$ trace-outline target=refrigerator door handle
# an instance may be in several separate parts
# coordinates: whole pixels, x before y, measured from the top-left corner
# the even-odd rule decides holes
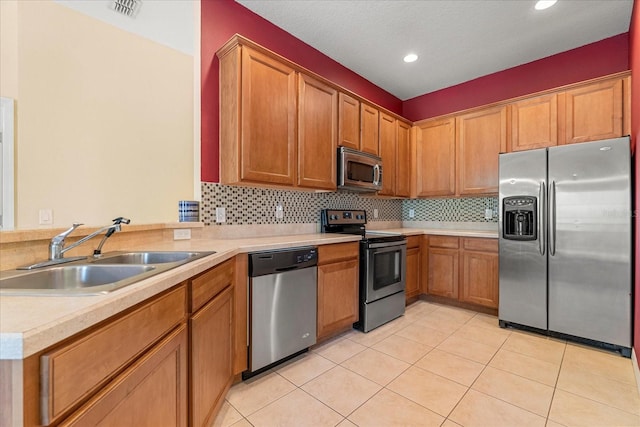
[[[538,202],[538,229],[539,251],[541,255],[545,255],[546,249],[546,241],[545,243],[546,234],[545,230],[546,230],[545,218],[546,214],[546,186],[544,182],[545,181],[541,181],[539,187]]]
[[[549,254],[554,257],[556,250],[556,185],[555,181],[552,181],[549,192],[549,213],[550,217],[549,232]]]

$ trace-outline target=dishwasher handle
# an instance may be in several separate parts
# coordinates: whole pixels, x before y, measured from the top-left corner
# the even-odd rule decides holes
[[[284,272],[296,270],[299,268],[296,264],[296,266],[283,267],[279,268],[275,268],[275,272]]]

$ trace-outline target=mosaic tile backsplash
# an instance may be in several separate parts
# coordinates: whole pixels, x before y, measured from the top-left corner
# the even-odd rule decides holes
[[[402,221],[443,221],[466,222],[498,222],[498,197],[468,197],[466,198],[421,199],[403,200],[402,217]],[[486,209],[492,209],[492,218],[487,220],[484,215]],[[414,217],[410,217],[410,210],[414,209]]]
[[[367,211],[368,221],[399,221],[403,220],[434,221],[497,222],[497,198],[486,197],[453,199],[416,199],[408,200],[375,198],[355,193],[331,192],[318,193],[299,191],[230,186],[203,182],[201,186],[202,196],[200,218],[205,224],[221,226],[228,225],[320,223],[320,211],[325,208],[346,209],[363,209]],[[225,207],[226,223],[220,224],[215,222],[215,207]],[[485,207],[491,207],[496,213],[494,220],[484,220]],[[283,219],[276,218],[276,207],[280,203],[283,208]],[[409,218],[409,209],[414,209],[415,217]],[[378,218],[374,218],[374,209],[378,209]]]

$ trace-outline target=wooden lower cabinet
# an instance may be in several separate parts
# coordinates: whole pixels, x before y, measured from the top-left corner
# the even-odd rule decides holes
[[[349,327],[360,318],[358,309],[359,299],[359,246],[358,242],[348,243],[319,246],[318,251],[317,330],[317,339],[321,340]]]
[[[421,236],[409,236],[407,240],[406,269],[406,284],[405,288],[406,300],[407,302],[416,297],[421,293],[420,281],[421,275],[421,250],[420,246],[422,238]]]
[[[459,253],[457,249],[449,249],[435,248],[429,247],[429,264],[428,287],[428,293],[454,299],[458,299]]]
[[[191,415],[191,426],[203,426],[211,424],[217,410],[224,400],[224,395],[228,390],[233,380],[233,287],[229,286],[210,301],[201,309],[190,318],[191,346],[190,365],[191,403],[190,407]]]
[[[187,351],[188,343],[186,326],[183,324],[158,344],[60,425],[67,426],[161,426],[187,426]]]
[[[496,254],[464,251],[463,254],[462,269],[463,267],[460,300],[480,305],[496,308],[498,307],[498,258]]]
[[[498,241],[494,239],[431,236],[429,239],[428,272],[427,294],[445,297],[450,299],[494,309],[498,309]]]

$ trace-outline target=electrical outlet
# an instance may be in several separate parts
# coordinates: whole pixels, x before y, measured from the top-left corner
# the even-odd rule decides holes
[[[216,207],[216,222],[218,223],[222,223],[226,222],[226,215],[225,208],[223,207]]]
[[[275,213],[276,219],[282,219],[284,215],[283,208],[283,207],[281,203],[278,203],[277,207],[276,205],[276,209]]]
[[[53,214],[52,209],[48,208],[44,209],[40,209],[39,212],[39,224],[42,225],[52,225],[53,223]]]
[[[175,229],[173,230],[174,236],[174,240],[187,240],[191,239],[191,229],[187,228],[183,229]]]
[[[414,218],[415,216],[415,209],[409,209],[409,218]]]
[[[373,214],[374,212],[374,218],[378,218],[379,217],[379,213],[378,209],[374,209]]]
[[[493,218],[493,210],[490,208],[486,208],[485,211],[484,218],[488,220]]]

